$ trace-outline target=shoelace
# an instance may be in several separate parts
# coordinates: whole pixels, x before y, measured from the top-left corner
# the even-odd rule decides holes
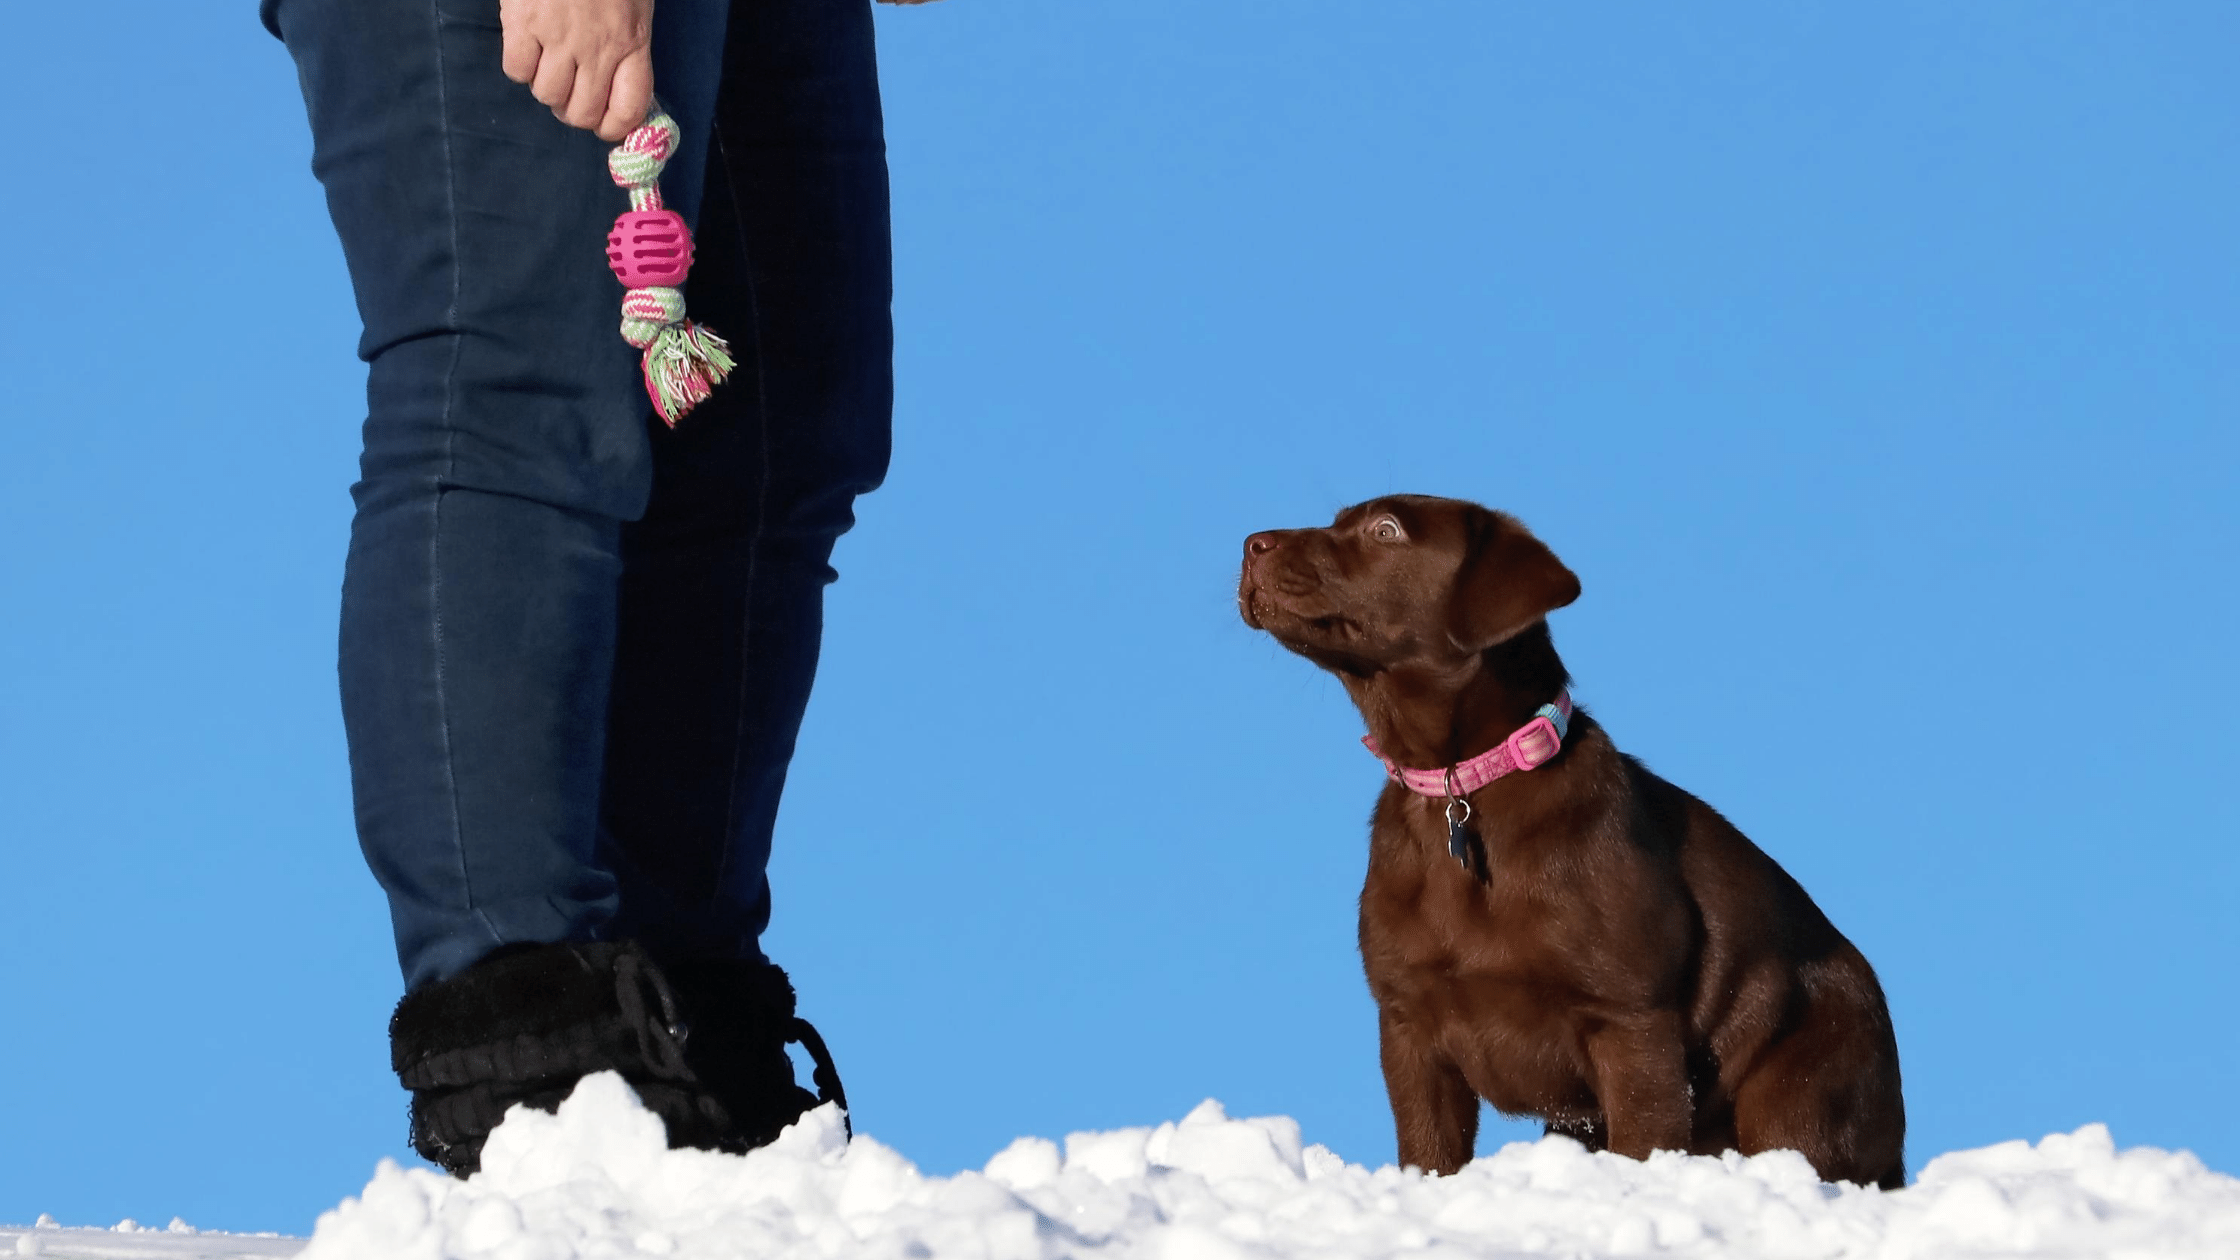
[[[616,998],[625,1022],[635,1034],[646,1069],[656,1079],[691,1081],[697,1080],[684,1060],[683,1049],[689,1030],[679,1015],[675,996],[660,971],[646,967],[639,955],[628,951],[615,958]],[[645,999],[649,989],[659,1014],[657,1019]]]
[[[658,1079],[697,1081],[684,1059],[684,1047],[690,1028],[680,1017],[674,993],[660,971],[646,967],[636,954],[624,954],[616,960],[617,1000],[624,1018],[638,1038],[641,1053],[650,1073]],[[812,1076],[819,1103],[838,1103],[847,1133],[853,1135],[846,1094],[834,1060],[819,1031],[805,1019],[795,1016],[789,1022],[785,1041],[801,1045],[813,1061]],[[645,998],[649,990],[655,1001],[650,1008]]]
[[[812,1076],[820,1103],[835,1102],[840,1106],[848,1132],[852,1138],[852,1123],[849,1119],[849,1109],[844,1089],[831,1054],[817,1030],[805,1019],[795,1017],[790,1024],[787,1041],[801,1044],[814,1062]]]

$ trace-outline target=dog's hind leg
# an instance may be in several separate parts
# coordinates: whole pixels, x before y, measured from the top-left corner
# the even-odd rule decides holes
[[[1839,1022],[1829,1021],[1799,1030],[1771,1050],[1736,1091],[1735,1114],[1739,1148],[1745,1155],[1771,1149],[1792,1149],[1803,1153],[1823,1179],[1898,1188],[1904,1186],[1903,1145],[1905,1123],[1894,1048]]]

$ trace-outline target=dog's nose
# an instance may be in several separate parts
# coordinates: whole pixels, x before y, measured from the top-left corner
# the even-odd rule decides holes
[[[1275,549],[1279,543],[1278,533],[1274,531],[1265,531],[1251,535],[1245,542],[1247,556],[1257,557]]]

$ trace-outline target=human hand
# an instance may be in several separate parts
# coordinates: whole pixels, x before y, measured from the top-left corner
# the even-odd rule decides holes
[[[607,141],[618,141],[643,122],[652,101],[654,83],[649,43],[654,0],[499,0],[503,43],[502,69],[510,80],[529,85],[534,97],[570,126],[591,130]]]

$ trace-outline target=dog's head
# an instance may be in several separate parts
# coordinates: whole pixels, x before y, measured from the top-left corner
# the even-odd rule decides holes
[[[1578,578],[1514,518],[1467,502],[1406,494],[1379,498],[1342,510],[1329,527],[1260,532],[1247,538],[1238,598],[1243,620],[1326,669],[1359,677],[1406,664],[1452,668],[1519,633],[1579,597]]]

